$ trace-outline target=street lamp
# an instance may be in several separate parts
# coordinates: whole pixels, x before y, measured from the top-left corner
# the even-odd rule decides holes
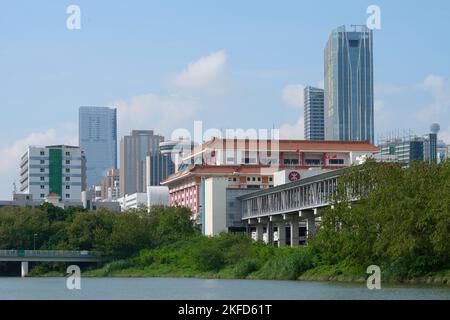
[[[34,250],[36,250],[36,238],[38,234],[36,232],[34,235],[33,246]]]

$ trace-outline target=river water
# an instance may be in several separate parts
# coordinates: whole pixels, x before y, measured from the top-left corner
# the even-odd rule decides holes
[[[367,299],[371,300],[384,299],[393,300],[416,299],[429,299],[450,300],[450,287],[412,287],[406,286],[384,287],[380,290],[368,290],[364,284],[350,284],[318,282],[284,281],[230,280],[218,280],[167,278],[81,278],[81,290],[67,290],[65,278],[0,278],[0,300],[22,299],[45,300],[53,299],[84,300],[98,299],[127,300],[133,299],[142,300],[236,300],[278,300],[282,299],[293,300],[325,299],[330,300],[340,299],[351,300]]]

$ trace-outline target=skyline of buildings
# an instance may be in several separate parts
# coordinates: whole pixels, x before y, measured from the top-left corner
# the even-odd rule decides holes
[[[373,143],[374,134],[373,111],[373,49],[372,31],[365,27],[357,26],[354,31],[348,31],[344,25],[332,31],[325,48],[325,89],[308,86],[304,90],[304,123],[305,139],[313,141],[364,141],[368,140]],[[115,200],[119,197],[147,192],[147,186],[159,186],[162,180],[166,184],[173,178],[172,174],[179,171],[183,173],[191,169],[192,165],[207,165],[192,158],[193,163],[182,162],[176,169],[171,157],[172,153],[162,148],[172,146],[173,141],[165,141],[164,136],[154,134],[154,130],[132,130],[130,134],[122,137],[120,141],[120,169],[117,163],[117,110],[113,107],[81,107],[79,109],[79,145],[84,155],[85,173],[83,177],[82,191],[93,187],[94,198],[100,200]],[[437,148],[437,135],[430,135],[426,138],[395,145],[382,146],[380,154],[395,156],[398,162],[409,163],[414,160],[424,160],[434,164],[438,161]],[[271,164],[277,163],[281,167],[340,167],[355,162],[340,158],[338,153],[330,156],[319,152],[312,157],[303,157],[299,148],[298,154],[293,151],[284,153],[282,158],[267,158]],[[207,158],[216,166],[251,165],[260,166],[261,159],[249,149],[243,154],[228,154],[229,150],[219,149]],[[232,181],[246,189],[271,187],[270,172],[267,176],[242,177],[243,181],[235,177]],[[195,204],[194,213],[200,212],[197,191],[195,187],[178,194],[171,194],[171,203]],[[56,189],[61,198],[68,196],[62,190]],[[47,192],[44,185],[43,191],[34,199],[41,198]],[[439,159],[443,158],[443,149],[441,145]],[[329,139],[330,131],[334,139]],[[196,187],[200,181],[195,181]]]
[[[325,103],[325,140],[355,141],[368,141],[374,144],[374,101],[373,46],[373,31],[364,26],[354,26],[354,31],[348,31],[346,26],[341,26],[332,31],[325,48],[324,63]]]
[[[115,108],[101,107],[87,107],[83,106],[79,108],[79,146],[85,153],[87,160],[86,168],[87,184],[90,187],[101,182],[108,170],[117,168],[117,111]]]

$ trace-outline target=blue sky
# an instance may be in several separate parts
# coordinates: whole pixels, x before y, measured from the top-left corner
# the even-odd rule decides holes
[[[386,133],[400,129],[411,129],[418,134],[426,133],[431,122],[440,122],[442,129],[442,138],[450,142],[450,44],[448,40],[450,3],[444,0],[431,0],[426,2],[361,0],[335,1],[258,1],[254,0],[200,1],[118,1],[84,0],[2,1],[0,5],[0,99],[2,122],[0,129],[0,198],[10,198],[13,181],[18,181],[18,159],[28,144],[77,143],[77,112],[80,105],[118,106],[119,110],[119,135],[125,134],[131,129],[153,129],[169,137],[175,128],[192,129],[194,120],[202,120],[205,128],[281,128],[283,136],[302,138],[302,99],[299,88],[305,85],[320,85],[323,80],[323,50],[330,31],[339,25],[364,24],[367,18],[366,8],[373,3],[381,8],[382,29],[375,31],[374,44],[376,119],[376,133]],[[81,30],[68,31],[66,9],[71,3],[81,7]]]

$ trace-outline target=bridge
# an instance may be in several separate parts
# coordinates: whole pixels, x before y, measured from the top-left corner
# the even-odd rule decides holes
[[[249,194],[239,198],[242,203],[242,219],[248,226],[254,230],[252,237],[256,240],[264,241],[267,243],[275,243],[280,247],[286,246],[287,244],[294,247],[306,243],[309,238],[313,237],[316,231],[316,223],[320,223],[320,216],[323,209],[332,205],[333,196],[336,194],[339,176],[342,176],[346,169],[341,169],[320,174],[283,185]]]
[[[22,277],[27,276],[28,272],[28,266],[29,262],[101,262],[101,257],[99,254],[87,251],[55,251],[33,250],[0,250],[0,262],[21,262],[21,273]]]

